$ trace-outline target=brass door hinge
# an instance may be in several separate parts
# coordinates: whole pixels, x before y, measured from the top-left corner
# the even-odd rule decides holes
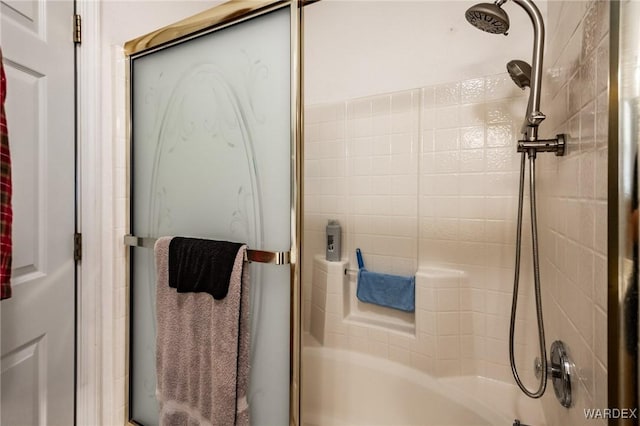
[[[74,260],[78,261],[82,260],[82,234],[80,233],[75,233],[74,236],[74,248],[73,252]]]
[[[81,44],[82,26],[81,21],[81,17],[79,14],[75,14],[74,17],[73,42],[77,44]]]

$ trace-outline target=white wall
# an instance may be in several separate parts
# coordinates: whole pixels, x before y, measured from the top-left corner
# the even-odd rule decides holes
[[[121,1],[115,0],[104,0],[102,4],[102,26],[103,42],[108,45],[114,45],[123,46],[125,42],[163,27],[203,11],[223,2],[222,0],[188,0],[184,1],[170,0],[144,1],[138,0]]]
[[[506,64],[510,59],[523,59],[530,63],[533,37],[531,23],[523,9],[510,2],[504,6],[512,21],[508,37],[481,32],[469,25],[464,17],[465,10],[479,1],[445,1],[423,0],[410,1],[324,0],[305,8],[305,101],[307,105],[338,101],[461,80],[504,72]],[[546,2],[537,2],[544,15],[546,8]]]

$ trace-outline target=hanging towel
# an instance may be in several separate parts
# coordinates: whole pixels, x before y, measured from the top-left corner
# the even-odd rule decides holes
[[[357,297],[361,302],[371,303],[404,311],[410,312],[414,312],[415,308],[415,277],[408,277],[372,272],[362,269],[358,271]]]
[[[357,290],[356,294],[358,299],[363,302],[370,303],[409,312],[414,312],[415,308],[415,276],[409,277],[371,272],[365,269],[360,249],[356,249],[356,255],[359,268],[357,280]]]
[[[246,246],[240,245],[234,259],[226,297],[218,301],[206,293],[180,293],[169,287],[169,254],[172,237],[163,237],[156,242],[155,249],[157,276],[156,302],[157,306],[156,368],[157,380],[157,397],[160,408],[160,425],[173,426],[196,426],[249,425],[249,408],[247,400],[249,377],[249,284],[248,264],[244,261]]]
[[[2,54],[0,50],[0,300],[6,299],[11,297],[11,287],[10,282],[11,278],[12,258],[12,221],[13,217],[12,208],[12,195],[11,164],[9,147],[8,132],[4,105],[6,98],[6,78],[4,68],[2,64]]]
[[[230,242],[180,237],[175,237],[170,241],[169,256],[169,287],[177,289],[178,293],[195,292],[193,293],[205,292],[210,294],[217,300],[223,299],[227,294],[235,258],[242,244]]]

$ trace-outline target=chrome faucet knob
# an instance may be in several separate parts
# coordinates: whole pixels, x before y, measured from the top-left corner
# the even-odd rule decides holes
[[[534,367],[535,377],[538,379],[540,379],[542,372],[542,366],[541,359],[538,357],[537,356],[534,360]]]

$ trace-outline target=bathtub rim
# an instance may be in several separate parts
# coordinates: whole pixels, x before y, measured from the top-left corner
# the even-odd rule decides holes
[[[414,384],[425,388],[429,391],[434,392],[468,409],[476,414],[490,425],[505,424],[510,424],[515,420],[506,413],[502,413],[486,403],[463,392],[456,387],[424,372],[406,365],[360,352],[321,346],[306,345],[302,349],[302,361],[303,365],[309,355],[340,362],[345,362],[357,367],[368,368],[378,371],[382,370],[387,374],[397,376]],[[301,412],[300,418],[303,425],[305,417],[303,401],[305,390],[301,385]],[[394,370],[392,374],[385,368],[391,365]],[[496,380],[482,377],[485,380],[504,383]]]

